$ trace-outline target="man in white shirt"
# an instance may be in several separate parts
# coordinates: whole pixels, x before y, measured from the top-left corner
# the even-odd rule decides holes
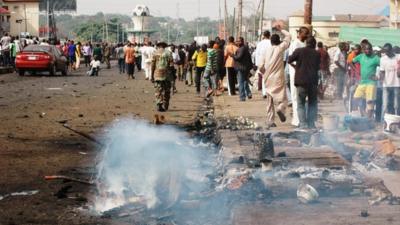
[[[400,55],[396,55],[393,51],[392,45],[387,42],[382,49],[384,54],[380,61],[380,80],[382,81],[383,91],[383,112],[381,116],[382,122],[384,117],[385,113],[400,115],[400,70],[399,72]]]
[[[289,67],[290,81],[290,88],[292,104],[293,115],[291,124],[296,127],[299,126],[298,108],[297,99],[297,90],[295,84],[295,68],[291,66]],[[289,57],[291,56],[296,49],[305,47],[305,41],[308,37],[310,34],[309,29],[306,27],[301,27],[298,31],[298,35],[297,39],[293,40],[289,48]]]
[[[153,47],[151,42],[147,42],[149,43],[145,43],[144,47],[142,49],[142,61],[143,67],[145,71],[145,76],[146,80],[150,80],[151,76],[151,64],[154,52],[155,52],[155,48]]]
[[[258,78],[258,90],[262,90],[262,93],[264,97],[266,96],[265,83],[261,81],[263,81],[263,75],[259,70],[260,66],[264,63],[265,57],[265,55],[267,51],[271,46],[270,35],[271,37],[270,30],[269,32],[268,30],[263,33],[263,40],[257,44],[257,45],[255,53],[255,65],[257,65],[258,69],[256,73]]]
[[[11,47],[10,49],[11,38],[7,32],[1,39],[0,41],[2,54],[3,56],[3,62],[4,66],[9,66],[11,63],[10,53]]]
[[[346,43],[342,42],[343,43],[339,43],[339,48],[335,54],[334,58],[334,62],[337,67],[334,71],[334,75],[336,79],[337,83],[337,92],[336,94],[338,99],[342,99],[343,97],[344,88],[345,84],[345,78],[347,70],[347,51],[348,51]]]

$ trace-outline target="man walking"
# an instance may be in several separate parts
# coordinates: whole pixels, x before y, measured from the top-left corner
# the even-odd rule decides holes
[[[248,48],[245,44],[244,39],[243,37],[240,37],[238,41],[238,45],[239,47],[235,55],[231,55],[235,61],[235,68],[238,73],[239,90],[240,100],[241,101],[246,101],[246,97],[248,97],[248,99],[252,99],[252,94],[249,85],[249,75],[250,71],[252,68],[252,62],[251,55]]]
[[[108,43],[105,43],[104,50],[104,60],[107,66],[107,69],[110,69],[111,67],[110,61],[111,53],[111,48]]]
[[[317,118],[318,106],[318,73],[320,65],[320,56],[319,52],[315,50],[316,48],[316,41],[314,37],[308,37],[306,41],[306,47],[302,48],[296,49],[293,53],[289,58],[288,63],[293,65],[296,69],[295,78],[295,85],[297,93],[297,97],[296,97],[298,106],[299,126],[300,129],[315,129],[315,122]],[[306,111],[306,99],[308,99],[308,103],[307,112]],[[292,64],[296,61],[296,65]]]
[[[124,74],[125,72],[125,56],[124,47],[122,43],[119,43],[118,46],[115,51],[116,51],[116,55],[118,60],[119,71],[119,74]]]
[[[263,56],[261,56],[263,61],[259,62],[260,66],[259,70],[262,74],[264,86],[267,88],[265,94],[267,102],[267,127],[277,127],[274,120],[275,114],[275,110],[278,115],[281,121],[284,122],[287,120],[285,115],[287,104],[287,98],[285,77],[283,57],[285,52],[289,47],[291,41],[291,37],[290,33],[286,31],[281,29],[279,25],[275,27],[277,31],[281,31],[284,36],[285,36],[283,42],[280,41],[280,36],[276,34],[272,35],[271,40],[272,47],[267,48]],[[274,105],[277,105],[276,109]]]
[[[103,57],[103,51],[101,47],[100,43],[97,43],[95,48],[93,50],[93,58],[97,57],[97,58],[101,60]]]
[[[196,90],[197,94],[200,94],[201,85],[201,81],[207,62],[207,45],[203,44],[200,49],[196,51],[192,57],[192,59],[193,61],[194,59],[196,68],[195,81]]]
[[[179,44],[177,53],[179,57],[179,59],[176,64],[177,66],[177,76],[179,81],[183,81],[184,79],[184,68],[185,64],[186,54],[184,51],[184,49],[183,45],[180,45]]]
[[[155,51],[154,47],[153,47],[151,42],[149,42],[145,44],[145,45],[142,49],[142,57],[144,68],[143,68],[145,71],[145,79],[148,80],[151,78],[151,64],[153,56],[153,55]]]
[[[235,68],[234,69],[235,64],[234,60],[232,57],[236,52],[238,48],[237,47],[234,42],[234,36],[233,38],[232,36],[228,38],[228,44],[225,50],[225,67],[227,68],[228,82],[228,89],[229,95],[235,95],[236,93],[236,87],[235,89],[236,81],[236,76],[237,74]]]
[[[134,75],[135,65],[135,52],[134,47],[133,47],[131,42],[130,41],[126,47],[125,46],[124,52],[125,56],[125,60],[126,68],[128,76],[128,79],[135,79]]]
[[[194,82],[193,76],[194,74],[193,72],[196,67],[196,63],[192,60],[194,53],[195,55],[196,49],[196,42],[194,42],[189,46],[188,51],[188,57],[187,55],[188,61],[188,67],[187,69],[188,71],[186,79],[186,84],[189,84],[187,85],[192,86]]]
[[[216,90],[215,78],[217,69],[217,53],[215,49],[213,47],[215,43],[212,39],[209,43],[207,51],[207,63],[204,74],[204,85],[206,92],[206,97],[210,97]]]
[[[71,70],[75,70],[76,69],[75,65],[76,61],[76,44],[75,46],[74,41],[70,41],[70,46],[69,44],[68,48],[69,63],[70,63]]]
[[[151,81],[154,82],[155,89],[155,93],[157,109],[160,112],[164,112],[168,109],[171,91],[171,83],[168,79],[169,67],[173,62],[171,53],[167,49],[166,51],[167,44],[163,42],[157,43],[157,49],[154,54],[152,59],[151,70]]]
[[[90,45],[88,44],[90,43],[86,43],[83,47],[83,52],[85,64],[85,67],[88,67],[90,63],[90,58],[92,54],[92,50]]]
[[[298,108],[297,101],[297,92],[295,84],[295,75],[296,71],[294,67],[290,65],[289,69],[290,83],[290,88],[292,103],[293,114],[292,119],[292,125],[297,127],[299,124]],[[289,48],[289,54],[288,52],[289,57],[293,54],[296,49],[305,47],[305,42],[309,35],[309,29],[306,27],[301,27],[298,31],[298,37],[293,41],[292,42]]]
[[[10,56],[11,51],[10,44],[12,39],[8,33],[7,33],[1,38],[0,42],[1,46],[1,54],[3,57],[3,65],[6,66],[10,66],[11,64],[11,58],[10,60],[11,54]]]

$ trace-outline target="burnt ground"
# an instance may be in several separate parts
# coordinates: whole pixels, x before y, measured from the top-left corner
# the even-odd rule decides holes
[[[70,127],[98,138],[107,126],[117,118],[134,116],[152,121],[155,114],[154,97],[154,90],[152,84],[144,79],[144,73],[136,73],[137,79],[129,81],[126,76],[119,74],[114,66],[111,70],[102,70],[99,77],[89,77],[85,75],[85,68],[74,72],[68,76],[57,76],[53,77],[40,75],[19,77],[15,74],[0,75],[0,172],[0,196],[18,192],[38,190],[37,194],[29,196],[10,196],[0,200],[0,224],[108,224],[112,221],[80,212],[77,208],[84,207],[90,202],[89,196],[94,192],[88,185],[58,180],[46,181],[43,176],[52,175],[66,175],[84,179],[91,179],[95,174],[95,168],[100,146],[75,133],[64,128],[62,124],[67,122]],[[192,122],[203,100],[195,94],[194,89],[179,82],[177,95],[173,96],[170,111],[165,114],[167,123],[183,126]]]

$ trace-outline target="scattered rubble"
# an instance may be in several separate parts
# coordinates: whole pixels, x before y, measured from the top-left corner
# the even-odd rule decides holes
[[[0,201],[4,199],[9,197],[20,196],[28,196],[35,195],[40,192],[38,191],[40,190],[32,190],[28,191],[16,192],[12,193],[3,195],[0,195]]]
[[[246,118],[241,116],[235,118],[223,117],[218,119],[218,124],[217,129],[221,129],[238,130],[251,130],[249,129],[258,130],[262,128],[256,123],[248,118]]]

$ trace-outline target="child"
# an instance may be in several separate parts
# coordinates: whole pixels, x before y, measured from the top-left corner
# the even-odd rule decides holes
[[[98,71],[99,73],[101,63],[98,56],[95,56],[91,62],[90,63],[90,70],[86,73],[90,76],[98,76]]]

